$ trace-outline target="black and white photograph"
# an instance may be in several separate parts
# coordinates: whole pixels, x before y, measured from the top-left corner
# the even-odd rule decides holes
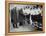
[[[10,32],[30,32],[39,31],[43,31],[43,18],[42,20],[43,14],[43,5],[38,5],[40,4],[35,5],[34,3],[34,5],[30,4],[10,4]]]

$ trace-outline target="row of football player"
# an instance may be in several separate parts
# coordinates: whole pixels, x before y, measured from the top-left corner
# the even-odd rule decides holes
[[[33,6],[30,8],[30,6],[26,6],[24,9],[25,11],[26,7],[28,9],[29,7],[31,11],[32,8],[33,9],[38,9],[38,8],[42,9],[44,7],[41,5],[36,5],[34,6]]]

